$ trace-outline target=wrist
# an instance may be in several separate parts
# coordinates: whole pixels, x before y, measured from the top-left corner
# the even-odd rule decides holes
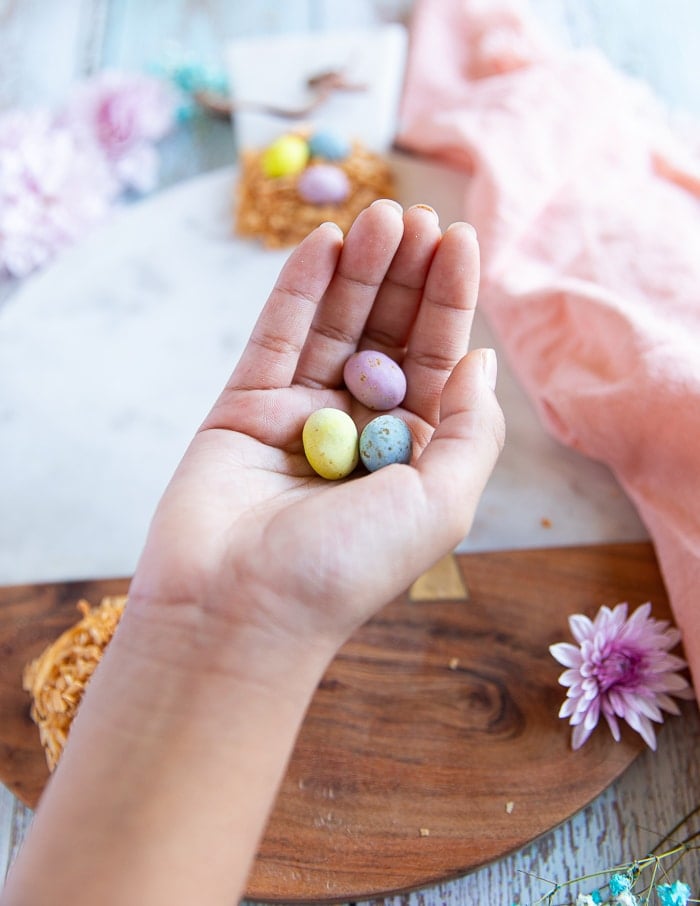
[[[88,687],[57,770],[43,795],[25,853],[14,872],[16,888],[34,902],[112,903],[135,902],[234,902],[241,896],[243,884],[307,706],[332,652],[316,647],[304,652],[281,636],[248,625],[230,626],[195,605],[130,600],[118,629]],[[91,851],[90,887],[73,869],[75,852]],[[159,897],[148,898],[149,884],[159,888]]]
[[[217,698],[249,696],[253,694],[262,700],[267,696],[279,703],[286,702],[292,708],[305,708],[336,650],[331,641],[315,638],[302,641],[281,628],[265,626],[190,602],[162,602],[135,597],[129,600],[117,632],[111,644],[111,658],[120,663],[119,671],[124,684],[132,683],[138,687],[140,700],[155,706],[159,698],[165,702],[174,689],[187,698],[201,695],[202,703],[192,703],[191,717],[204,716],[205,705],[212,707]]]

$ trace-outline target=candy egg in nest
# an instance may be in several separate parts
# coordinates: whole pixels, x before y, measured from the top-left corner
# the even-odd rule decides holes
[[[340,204],[346,200],[351,190],[350,180],[345,172],[339,167],[332,164],[317,163],[309,165],[298,177],[297,186],[297,191],[302,200],[310,204],[319,205]]]

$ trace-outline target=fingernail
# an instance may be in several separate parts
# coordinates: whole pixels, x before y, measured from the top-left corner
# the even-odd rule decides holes
[[[331,228],[335,230],[342,238],[343,232],[341,228],[338,224],[333,221],[325,221],[319,225],[319,228],[327,229]]]
[[[474,238],[478,240],[477,232],[473,225],[465,221],[458,221],[449,225],[445,232],[455,229],[459,229],[470,233]]]
[[[419,203],[412,206],[412,209],[420,209],[429,212],[434,216],[435,220],[439,223],[439,216],[434,208],[426,204]]]
[[[481,361],[482,369],[488,384],[492,390],[495,390],[497,379],[497,372],[498,368],[496,352],[491,348],[486,348],[481,350]]]
[[[389,205],[402,215],[403,213],[403,209],[401,205],[396,201],[392,199],[386,198],[382,198],[374,201],[369,207],[373,207],[376,205]]]

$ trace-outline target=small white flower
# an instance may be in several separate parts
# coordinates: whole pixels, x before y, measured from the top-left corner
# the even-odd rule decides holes
[[[599,906],[590,894],[578,894],[575,906]]]
[[[637,906],[637,899],[631,891],[626,890],[614,897],[613,902],[616,906]]]

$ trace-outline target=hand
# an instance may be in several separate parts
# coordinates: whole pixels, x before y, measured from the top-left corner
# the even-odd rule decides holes
[[[403,213],[385,201],[361,213],[345,240],[332,224],[317,228],[289,258],[230,381],[189,447],[157,510],[122,621],[87,689],[60,763],[40,803],[29,837],[0,897],[3,904],[70,902],[74,904],[229,904],[239,898],[308,702],[329,660],[352,631],[464,536],[503,441],[503,421],[493,390],[496,360],[485,350],[466,355],[478,280],[478,250],[473,229],[457,223],[441,235],[434,213],[418,206]],[[410,426],[415,442],[414,461],[332,484],[313,474],[301,446],[302,425],[312,410],[329,405],[347,410],[361,427],[373,414],[352,401],[342,385],[343,362],[359,347],[377,347],[403,363],[409,390],[400,412]]]
[[[362,622],[466,535],[482,490],[503,443],[503,419],[494,395],[495,361],[490,350],[467,355],[471,323],[477,299],[479,264],[475,233],[467,224],[453,224],[442,236],[434,211],[419,205],[402,213],[395,203],[381,201],[361,213],[345,239],[332,223],[319,227],[290,255],[231,379],[195,437],[160,504],[131,589],[132,601],[168,607],[171,619],[178,604],[194,604],[240,632],[243,626],[308,644],[323,637],[335,649]],[[407,397],[398,412],[409,424],[414,440],[413,462],[333,483],[316,476],[305,459],[301,442],[302,427],[310,412],[329,405],[349,412],[360,430],[376,414],[356,403],[343,388],[342,369],[349,355],[362,347],[383,350],[402,365],[408,381]]]

